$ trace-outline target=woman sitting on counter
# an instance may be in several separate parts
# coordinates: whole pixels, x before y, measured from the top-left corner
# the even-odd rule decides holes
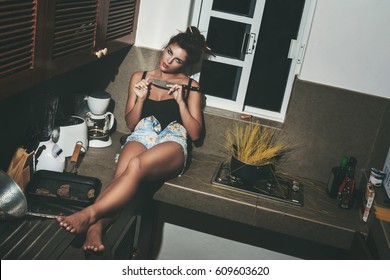
[[[188,140],[196,141],[200,136],[202,128],[201,95],[198,83],[185,75],[185,68],[200,61],[203,53],[211,54],[204,37],[196,27],[190,26],[185,32],[181,32],[171,38],[161,54],[158,67],[152,71],[136,72],[131,77],[129,87],[125,118],[128,127],[132,132],[122,149],[115,174],[113,179],[104,191],[99,196],[94,204],[69,216],[58,216],[57,220],[61,227],[74,234],[86,233],[86,239],[82,249],[98,252],[102,252],[105,248],[102,242],[102,235],[104,228],[113,221],[115,214],[129,202],[141,181],[153,180],[165,180],[182,174],[186,165]],[[161,85],[161,81],[167,82],[166,86]]]

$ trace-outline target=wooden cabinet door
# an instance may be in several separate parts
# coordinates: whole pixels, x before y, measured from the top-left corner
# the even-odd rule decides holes
[[[139,0],[57,0],[55,1],[49,1],[50,9],[49,14],[54,16],[48,20],[50,30],[51,38],[47,38],[52,41],[51,48],[45,52],[51,55],[48,58],[50,70],[54,73],[60,73],[97,59],[122,48],[134,44],[136,21],[138,14]]]
[[[103,26],[102,31],[102,37],[96,39],[100,39],[104,40],[104,44],[108,51],[109,52],[113,52],[127,46],[133,45],[135,41],[135,37],[137,21],[139,10],[140,0],[110,0],[109,3],[108,12],[106,17],[107,21]],[[97,42],[98,45],[102,42]]]
[[[10,1],[0,0],[0,89],[0,100],[8,96],[29,88],[43,81],[76,68],[113,52],[134,44],[140,0],[30,0]]]
[[[37,36],[37,0],[22,0],[20,1],[0,1],[0,92],[0,100],[19,91],[24,90],[28,84],[32,84],[40,79],[39,62],[39,54],[36,49]]]
[[[45,59],[49,77],[60,74],[96,59],[93,52],[95,41],[95,37],[97,26],[97,18],[98,0],[49,0],[47,3],[47,15],[45,25],[45,42],[44,47]]]

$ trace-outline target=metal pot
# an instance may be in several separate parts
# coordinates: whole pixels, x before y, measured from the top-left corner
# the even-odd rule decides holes
[[[4,171],[0,170],[0,219],[3,220],[10,220],[10,219],[23,217],[27,212],[28,207],[26,198],[24,194],[16,182]]]
[[[232,156],[230,164],[231,171],[231,175],[235,177],[239,178],[246,183],[253,184],[258,181],[268,180],[274,178],[274,167],[272,164],[258,165],[249,164],[241,161],[236,158],[237,157]]]

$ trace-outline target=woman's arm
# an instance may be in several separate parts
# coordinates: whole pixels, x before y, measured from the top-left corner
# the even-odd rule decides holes
[[[143,103],[147,97],[148,91],[148,85],[146,80],[141,81],[143,72],[136,72],[132,74],[129,84],[128,93],[128,97],[125,110],[125,119],[127,126],[132,131],[140,120],[142,111]]]
[[[181,117],[183,124],[186,129],[188,134],[192,141],[198,140],[201,134],[202,128],[201,96],[201,93],[197,91],[191,91],[188,96],[187,103],[183,100],[182,95],[183,90],[181,86],[175,85],[170,89],[169,93],[175,94],[174,96],[179,105]],[[193,86],[197,87],[200,85],[195,81],[193,81]]]

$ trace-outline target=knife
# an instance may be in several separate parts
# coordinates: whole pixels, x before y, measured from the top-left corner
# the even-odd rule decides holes
[[[64,171],[64,172],[69,173],[77,173],[77,168],[76,163],[77,165],[78,160],[82,145],[81,145],[80,141],[78,142],[77,142],[75,146],[71,157],[69,163],[66,167]]]
[[[158,87],[169,90],[171,88],[168,86],[172,85],[175,85],[175,83],[162,80],[154,79],[150,79],[151,82]],[[200,91],[200,87],[189,86],[184,84],[182,84],[180,85],[184,88],[182,89],[190,89],[192,91]]]
[[[57,215],[47,214],[32,212],[28,211],[27,213],[26,211],[26,215],[30,216],[39,217],[51,219],[55,219],[55,218],[60,215]]]

